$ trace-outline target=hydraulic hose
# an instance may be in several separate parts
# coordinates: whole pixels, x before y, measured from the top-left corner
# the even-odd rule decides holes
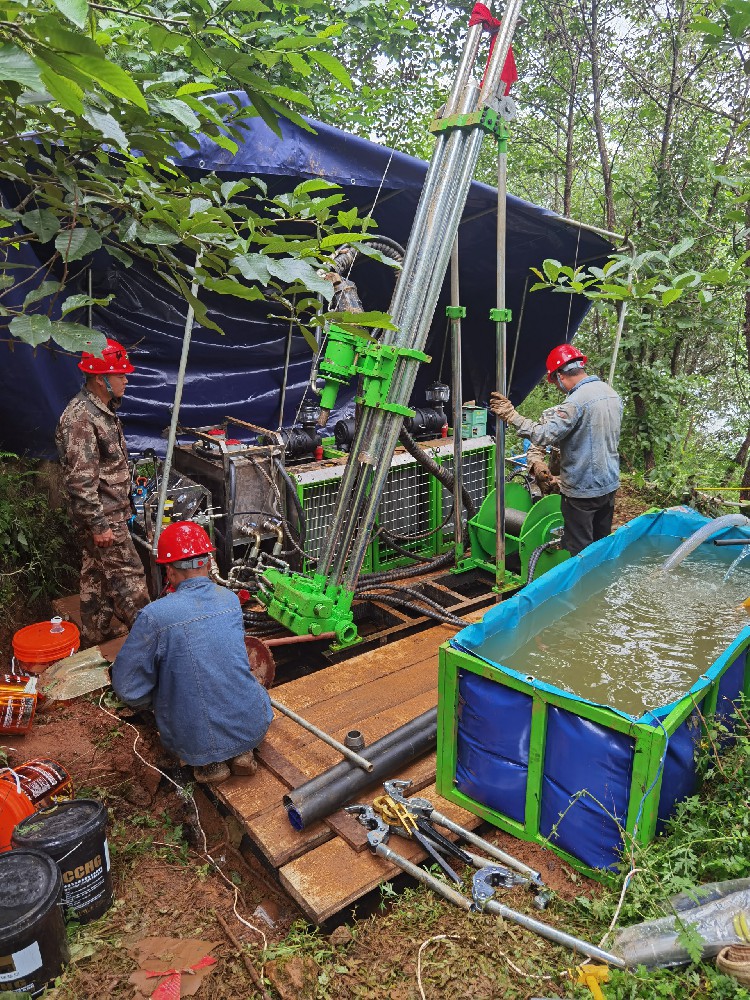
[[[285,483],[287,494],[287,502],[291,501],[294,507],[298,517],[299,527],[298,531],[300,548],[304,550],[306,534],[306,522],[304,510],[296,488],[292,480],[281,461],[278,457],[274,457],[274,462]]]
[[[451,625],[461,628],[467,627],[470,623],[445,611],[439,613],[425,607],[420,606],[413,602],[402,600],[394,596],[381,594],[375,592],[365,591],[356,594],[358,599],[373,602],[379,602],[409,611],[420,616],[427,617],[442,623]]]
[[[400,441],[412,457],[447,489],[452,491],[454,486],[454,475],[441,466],[430,456],[426,450],[420,447],[410,433],[402,426],[400,433]],[[462,485],[462,500],[470,519],[474,517],[477,512],[476,507],[466,487]]]
[[[457,621],[462,619],[448,611],[436,601],[422,594],[418,589],[402,585],[398,586],[394,584],[381,584],[376,587],[376,589],[384,588],[392,591],[396,591],[396,598],[400,594],[405,594],[415,599],[422,602],[439,613],[443,614],[447,617]]]
[[[704,541],[723,528],[730,527],[750,526],[750,518],[740,514],[726,514],[714,519],[700,528],[680,545],[666,561],[662,567],[662,572],[669,572],[678,565]]]
[[[547,542],[539,546],[533,551],[528,564],[527,584],[528,583],[532,582],[537,564],[541,556],[545,550],[558,544],[556,539]]]
[[[452,564],[455,559],[455,554],[452,550],[436,557],[429,562],[418,566],[404,567],[378,573],[368,574],[361,574],[358,581],[358,586],[372,585],[404,579],[425,574]]]

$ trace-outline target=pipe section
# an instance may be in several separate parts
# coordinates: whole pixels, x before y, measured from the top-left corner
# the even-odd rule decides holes
[[[437,723],[437,709],[434,708],[367,747],[369,759],[374,769],[368,773],[345,761],[340,763],[286,795],[283,800],[291,825],[299,832],[313,822],[328,815],[357,796],[361,791],[390,777],[400,768],[428,752],[436,747]]]

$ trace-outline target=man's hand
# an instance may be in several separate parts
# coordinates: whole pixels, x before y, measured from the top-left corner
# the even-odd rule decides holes
[[[517,414],[517,412],[508,398],[498,392],[492,392],[490,396],[489,408],[491,412],[507,423],[513,419]]]
[[[114,535],[111,528],[107,528],[104,532],[98,534],[93,532],[93,539],[96,546],[101,547],[109,547],[113,545],[114,541]]]

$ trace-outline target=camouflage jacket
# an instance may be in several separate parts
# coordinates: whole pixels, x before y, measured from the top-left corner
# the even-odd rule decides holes
[[[107,530],[111,521],[119,521],[130,516],[130,477],[126,442],[118,416],[84,387],[68,405],[61,416],[56,430],[55,437],[72,518],[76,526],[88,532],[99,534]]]

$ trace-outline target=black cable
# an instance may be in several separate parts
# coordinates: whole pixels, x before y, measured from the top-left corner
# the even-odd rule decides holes
[[[304,550],[306,535],[306,521],[303,507],[295,486],[291,478],[287,472],[283,464],[278,457],[274,457],[274,463],[283,479],[290,498],[298,516],[298,531],[300,547]]]
[[[376,584],[380,582],[387,582],[425,574],[451,564],[455,558],[454,549],[436,557],[429,562],[418,566],[404,567],[388,571],[360,575],[358,584]]]
[[[358,600],[365,600],[372,603],[377,602],[408,610],[420,616],[427,617],[440,622],[461,627],[465,627],[471,623],[445,612],[440,614],[428,608],[424,608],[412,602],[400,600],[393,596],[367,592],[356,594]]]

